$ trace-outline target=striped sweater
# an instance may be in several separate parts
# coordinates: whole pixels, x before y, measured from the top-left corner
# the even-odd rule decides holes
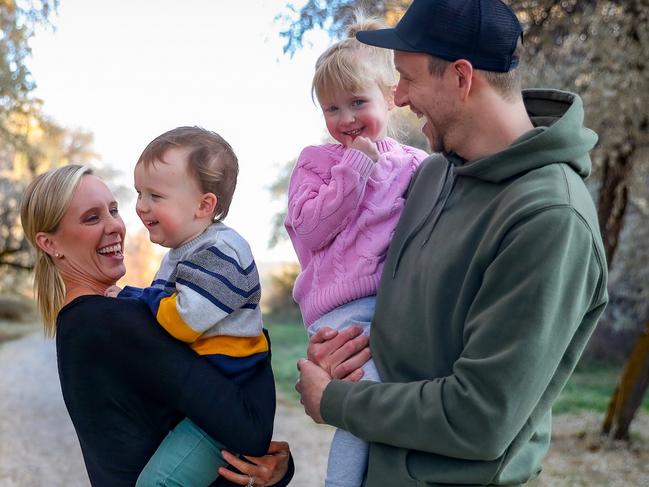
[[[236,231],[219,222],[211,225],[200,235],[179,247],[169,251],[165,256],[151,286],[143,289],[126,286],[118,297],[136,297],[146,302],[159,323],[166,331],[179,340],[189,343],[196,352],[207,357],[229,377],[243,380],[259,361],[266,357],[268,352],[268,343],[262,331],[262,318],[259,304],[261,293],[258,273],[249,245]]]

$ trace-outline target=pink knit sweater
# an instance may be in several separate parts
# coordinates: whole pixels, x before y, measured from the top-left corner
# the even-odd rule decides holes
[[[304,322],[307,327],[327,312],[352,300],[376,294],[388,246],[404,205],[404,195],[414,171],[427,154],[419,149],[402,145],[389,137],[376,143],[380,156],[376,164],[362,152],[336,144],[306,147],[300,155],[291,176],[288,194],[288,209],[285,226],[295,249],[301,266],[301,271],[294,286],[293,295],[301,310]]]

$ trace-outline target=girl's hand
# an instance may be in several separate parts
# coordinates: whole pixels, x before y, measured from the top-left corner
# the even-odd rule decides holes
[[[263,487],[272,486],[284,478],[288,470],[290,450],[287,442],[279,441],[271,441],[267,455],[260,457],[243,456],[247,462],[223,449],[222,453],[224,460],[237,469],[242,473],[237,473],[221,466],[218,470],[219,475],[236,484],[245,486],[250,485],[257,487]]]
[[[114,285],[107,288],[104,293],[104,296],[116,298],[121,291],[122,290],[119,286]]]
[[[339,332],[327,327],[322,328],[316,332],[310,340],[307,349],[307,356],[309,360],[322,368],[333,378],[351,381],[359,381],[363,375],[362,367],[371,357],[369,346],[369,337],[362,334],[362,329],[357,326],[351,326]]]
[[[379,159],[379,153],[377,149],[376,144],[368,138],[359,136],[359,137],[354,138],[348,146],[349,147],[360,151],[364,153],[369,157],[375,162]]]

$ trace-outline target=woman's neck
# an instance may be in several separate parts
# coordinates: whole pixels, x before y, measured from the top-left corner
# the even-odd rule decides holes
[[[66,305],[78,297],[88,295],[103,295],[107,287],[105,284],[100,283],[80,282],[72,280],[72,281],[64,279],[66,292],[63,305]]]

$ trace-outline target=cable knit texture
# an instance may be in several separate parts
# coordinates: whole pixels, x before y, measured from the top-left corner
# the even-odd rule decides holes
[[[392,139],[386,138],[375,143],[380,155],[376,162],[360,151],[335,144],[306,147],[300,155],[291,175],[288,196],[288,209],[285,226],[295,249],[302,269],[295,283],[293,297],[300,307],[306,328],[330,310],[348,302],[376,293],[389,243],[404,205],[404,194],[417,167],[427,154],[421,150],[400,144]]]

